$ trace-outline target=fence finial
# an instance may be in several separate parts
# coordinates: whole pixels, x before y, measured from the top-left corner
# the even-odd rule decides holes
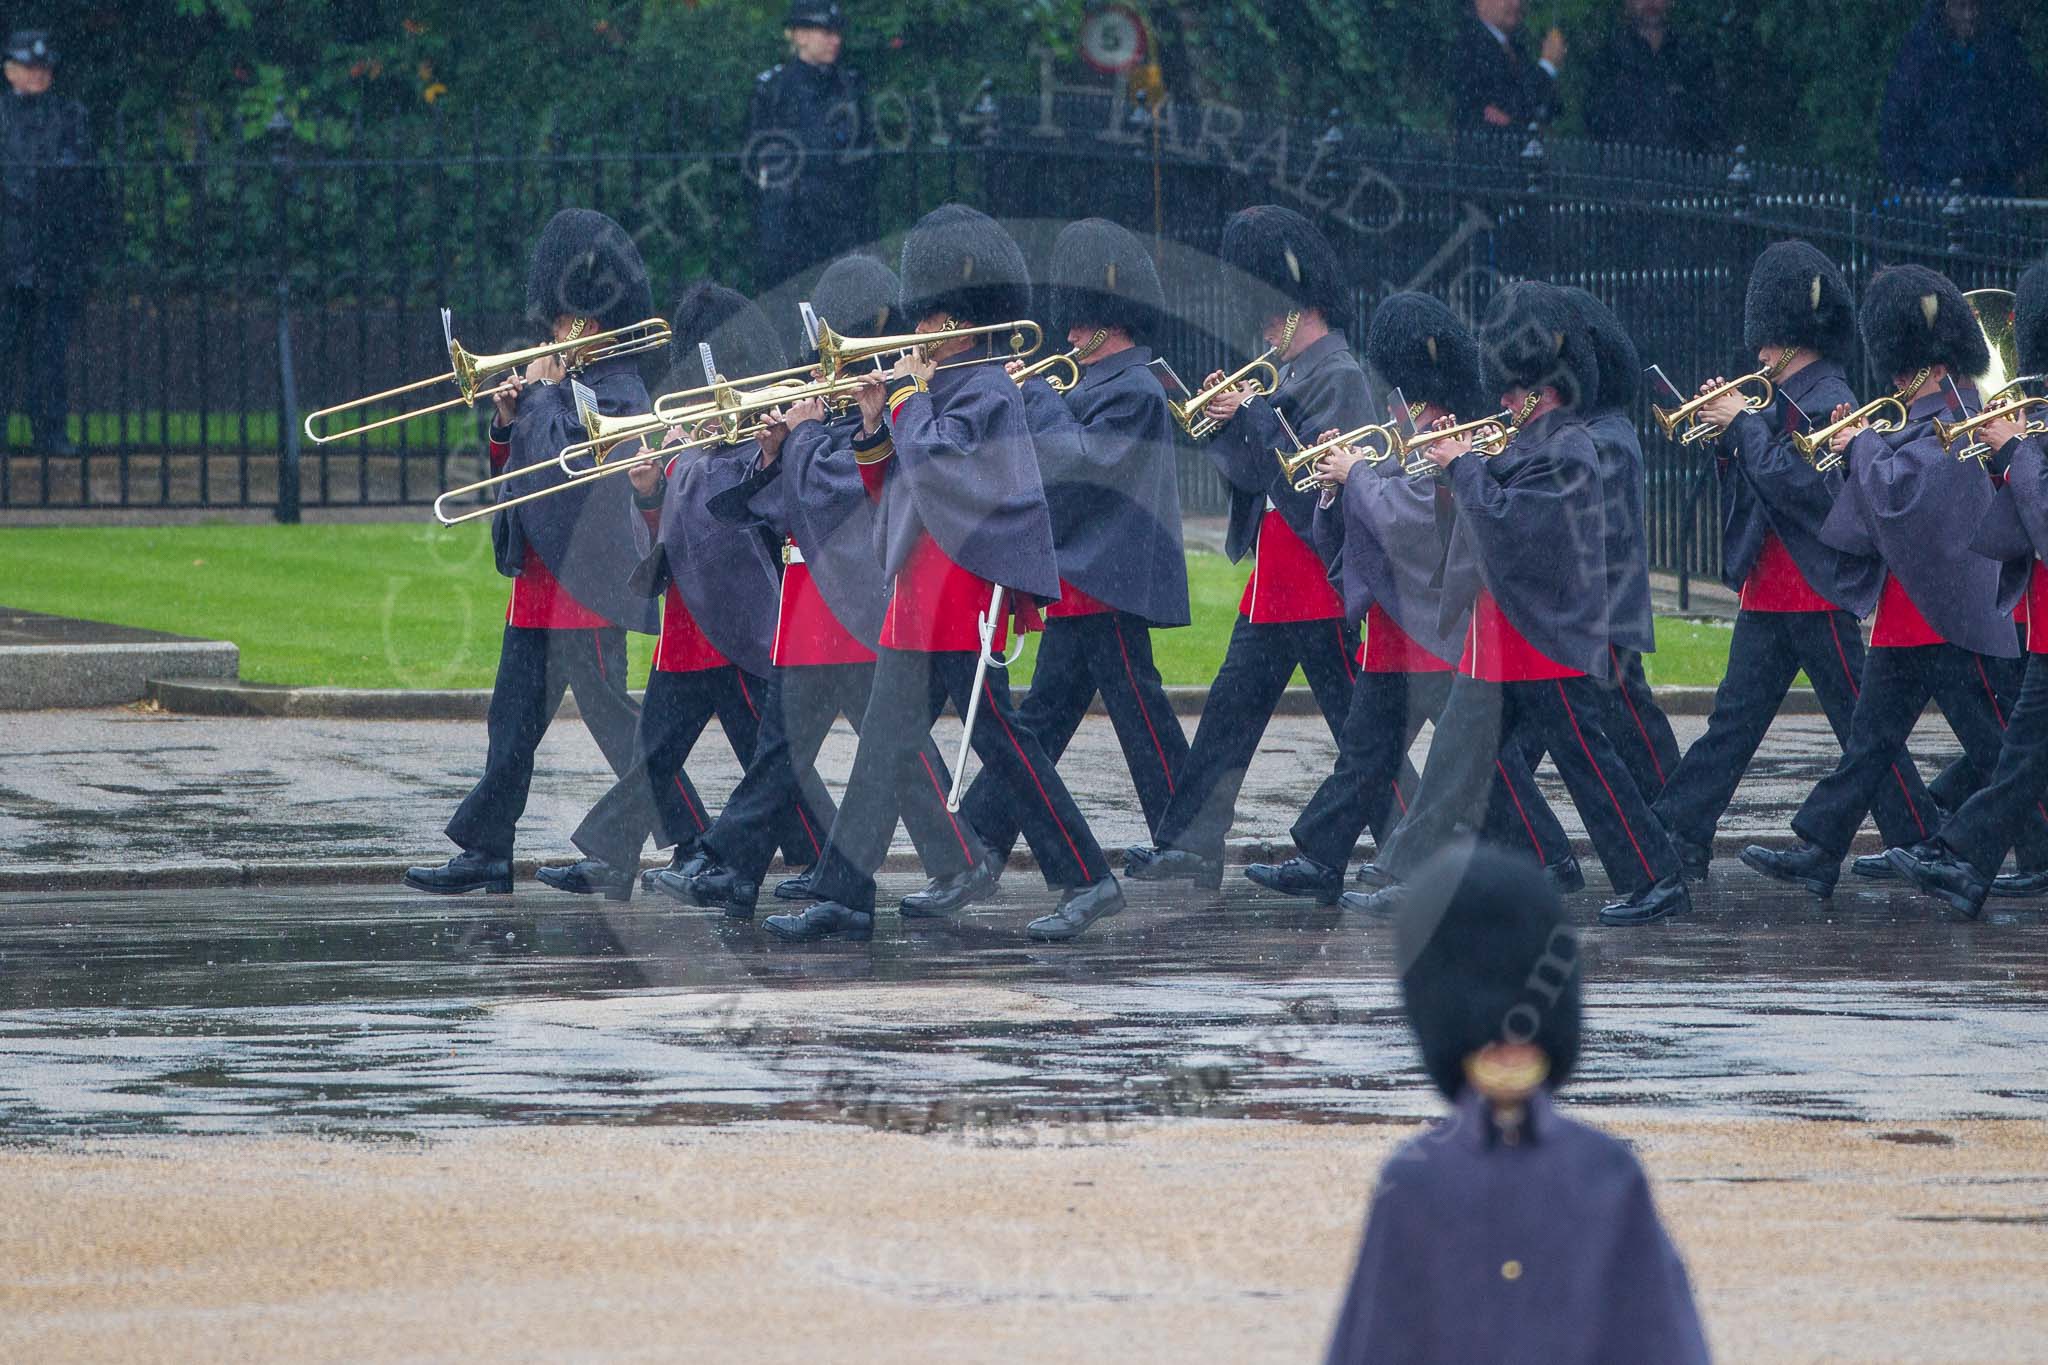
[[[1753,205],[1754,174],[1747,160],[1748,155],[1746,143],[1735,147],[1733,154],[1733,163],[1728,173],[1727,182],[1733,205],[1734,216],[1744,219],[1748,216]]]
[[[1948,255],[1959,255],[1964,252],[1967,227],[1968,209],[1965,199],[1964,183],[1959,176],[1950,182],[1948,196],[1941,210],[1941,216],[1946,230]]]

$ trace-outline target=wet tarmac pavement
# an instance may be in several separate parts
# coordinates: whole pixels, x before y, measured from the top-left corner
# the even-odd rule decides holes
[[[802,1118],[914,1131],[1027,1131],[1063,1143],[1098,1141],[1115,1125],[1189,1115],[1370,1123],[1435,1113],[1401,1020],[1388,926],[1265,896],[1236,880],[1220,900],[1137,886],[1131,910],[1074,947],[1035,946],[1020,929],[1044,905],[1031,876],[1012,873],[1003,897],[952,923],[911,925],[885,913],[871,945],[778,946],[756,927],[645,896],[627,907],[572,900],[527,884],[512,898],[435,899],[388,887],[7,896],[0,906],[0,1141],[27,1143],[126,1135],[315,1133],[373,1138],[530,1123],[703,1124],[742,1118]],[[1590,1030],[1576,1104],[1653,1118],[1850,1118],[1897,1124],[1981,1118],[2048,1118],[2048,950],[2042,909],[1997,904],[1983,923],[1959,924],[1893,886],[1849,881],[1830,907],[1761,881],[1731,862],[1719,864],[1693,918],[1632,931],[1586,928]],[[1591,891],[1573,901],[1582,922],[1599,902]]]

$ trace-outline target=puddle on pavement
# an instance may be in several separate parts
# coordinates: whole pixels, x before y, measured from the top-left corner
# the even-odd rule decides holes
[[[764,1117],[849,1122],[1011,1145],[1112,1141],[1135,1124],[1188,1115],[1363,1123],[1435,1114],[1402,1021],[1387,926],[1242,892],[1195,904],[1147,887],[1101,939],[1063,949],[1030,944],[1020,928],[1037,907],[1021,895],[981,907],[959,923],[907,927],[888,915],[872,945],[770,946],[759,929],[652,899],[603,908],[525,887],[513,898],[438,900],[382,887],[9,897],[0,916],[0,1142],[59,1141],[100,1135],[315,1132],[379,1141],[502,1122],[721,1123]],[[1915,900],[1873,885],[1823,907],[1736,876],[1703,896],[1694,918],[1640,932],[1589,931],[1589,1035],[1576,1101],[1639,1113],[1877,1119],[1902,1126],[1877,1138],[1910,1145],[1939,1137],[1912,1124],[1973,1117],[2048,1117],[2048,1088],[2037,1062],[2048,1042],[2048,961],[2038,911],[2004,909],[1981,925],[1950,924]]]

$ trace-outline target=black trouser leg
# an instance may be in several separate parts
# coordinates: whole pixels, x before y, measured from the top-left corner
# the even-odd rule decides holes
[[[1340,738],[1336,764],[1292,826],[1292,838],[1301,854],[1327,867],[1343,867],[1349,860],[1359,837],[1366,828],[1383,829],[1402,798],[1397,786],[1402,764],[1423,715],[1440,713],[1449,692],[1451,674],[1366,672],[1359,677]]]
[[[719,716],[733,749],[746,763],[743,776],[699,842],[722,863],[758,883],[772,861],[778,843],[787,850],[793,840],[805,866],[816,857],[831,823],[805,795],[795,756],[795,735],[824,734],[837,710],[837,699],[828,688],[806,684],[807,669],[778,669],[770,679],[752,679],[734,669],[733,685],[722,693]],[[817,740],[812,739],[805,758],[815,755]],[[824,811],[832,810],[819,785]]]
[[[67,361],[69,336],[78,299],[68,290],[43,290],[37,292],[30,335],[29,364],[30,388],[25,405],[31,415],[36,445],[45,448],[67,439],[69,414]]]
[[[620,627],[601,631],[550,631],[550,645],[562,659],[562,673],[577,702],[578,712],[615,775],[622,775],[635,760],[639,709],[627,692],[626,632]]]
[[[1510,737],[1506,749],[1496,758],[1495,787],[1489,802],[1486,827],[1497,831],[1498,841],[1509,847],[1527,846],[1532,856],[1547,867],[1572,857],[1572,845],[1550,803],[1536,782],[1535,770],[1546,752],[1541,736],[1526,726]]]
[[[1640,652],[1609,646],[1614,675],[1606,697],[1608,708],[1603,725],[1641,794],[1653,800],[1678,765],[1680,753],[1673,729],[1648,683]]]
[[[1783,628],[1790,636],[1797,656],[1840,743],[1846,745],[1866,663],[1865,651],[1856,620],[1846,612],[1785,614]],[[1871,813],[1888,846],[1902,846],[1931,837],[1937,821],[1935,800],[1922,780],[1908,747],[1902,745],[1872,797]]]
[[[943,754],[926,725],[915,764],[899,794],[901,822],[929,878],[942,879],[958,876],[986,854],[964,814],[951,812],[945,807],[953,776]],[[861,730],[876,674],[875,664],[833,665],[842,710],[857,733]],[[806,763],[815,758],[816,743],[806,753]]]
[[[726,668],[679,673],[651,671],[640,719],[637,755],[630,769],[600,798],[572,835],[572,841],[583,854],[617,868],[637,867],[642,844],[656,831],[662,844],[691,844],[709,828],[710,818],[684,770],[687,757],[731,688],[736,669]]]
[[[1711,849],[1717,825],[1782,704],[1800,668],[1799,655],[1778,617],[1785,614],[1740,612],[1733,629],[1725,674],[1717,689],[1706,731],[1683,755],[1655,802],[1655,809],[1672,834],[1694,844]]]
[[[1508,684],[1503,691],[1516,718],[1536,726],[1570,794],[1613,886],[1625,896],[1678,873],[1679,863],[1670,839],[1613,748],[1601,722],[1607,707],[1602,686],[1588,677]]]
[[[1399,825],[1380,847],[1376,863],[1391,876],[1405,881],[1433,854],[1450,843],[1461,825],[1484,828],[1507,732],[1503,687],[1459,674],[1450,684],[1449,695],[1436,726],[1418,789]]]
[[[1097,691],[1085,644],[1084,618],[1056,618],[1048,621],[1039,643],[1031,688],[1017,704],[1017,716],[1056,762],[1063,755]],[[999,862],[1007,862],[1021,833],[1015,808],[1032,794],[1012,791],[993,771],[983,768],[970,783],[962,803],[961,814]]]
[[[769,812],[774,834],[787,862],[794,867],[808,867],[819,854],[832,817],[822,814],[807,798],[811,794],[786,760],[780,774],[784,799]],[[720,693],[718,715],[733,751],[744,767],[752,766],[767,711],[775,706],[771,682],[734,668]],[[829,810],[829,797],[823,804]]]
[[[1941,771],[1927,786],[1928,791],[1943,808],[1951,811],[1958,808],[1985,783],[1983,777],[1966,756],[1958,756]]]
[[[1940,831],[1940,840],[1987,878],[1996,875],[2008,851],[2019,842],[2028,826],[2040,819],[2044,792],[2048,792],[2048,655],[2028,655],[2022,687],[2008,716],[1998,762],[1989,783],[1969,797],[1949,818]]]
[[[1880,784],[1892,778],[1892,767],[1933,691],[1928,674],[1934,653],[1954,647],[1942,645],[1911,648],[1878,647],[1868,650],[1842,759],[1835,770],[1819,782],[1793,818],[1792,828],[1800,838],[1838,857],[1846,854]]]
[[[1934,696],[1977,772],[1996,773],[2005,739],[2007,718],[2013,713],[2024,670],[2017,660],[2002,660],[1958,650],[1943,660],[1934,680]],[[2013,844],[2021,867],[2032,869],[2048,866],[2048,810],[2038,803],[2024,814]]]

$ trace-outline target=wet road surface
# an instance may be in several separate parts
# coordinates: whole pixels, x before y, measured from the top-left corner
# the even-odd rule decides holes
[[[885,912],[872,945],[778,946],[756,927],[644,895],[627,907],[570,899],[527,884],[512,898],[441,900],[387,887],[8,896],[0,906],[0,1141],[33,1143],[99,1136],[208,1133],[397,1136],[526,1123],[700,1124],[743,1118],[804,1118],[913,1131],[1065,1128],[1064,1141],[1092,1141],[1113,1126],[1180,1114],[1360,1124],[1436,1113],[1402,1026],[1389,927],[1260,895],[1234,876],[1223,899],[1132,887],[1132,909],[1072,948],[1032,945],[1020,929],[1045,904],[1030,875],[1011,874],[1001,898],[950,924],[910,925]],[[1984,923],[1958,924],[1896,888],[1849,879],[1831,907],[1760,881],[1731,861],[1719,862],[1695,917],[1637,931],[1585,929],[1590,1029],[1576,1103],[1649,1117],[1848,1118],[1889,1122],[2048,1117],[2047,929],[2041,908],[1996,903]],[[1599,902],[1591,892],[1572,903],[1582,922]]]

